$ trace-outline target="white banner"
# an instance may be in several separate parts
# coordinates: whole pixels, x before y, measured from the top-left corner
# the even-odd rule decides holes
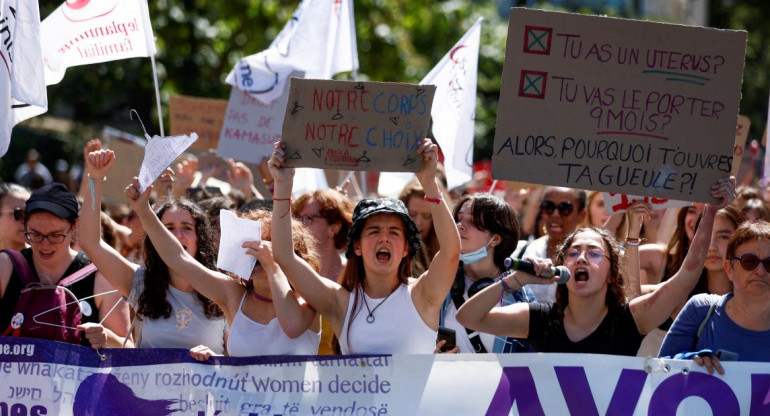
[[[274,40],[268,49],[240,60],[226,77],[226,82],[248,93],[264,104],[269,104],[281,96],[293,71],[304,72],[304,77],[315,79],[329,79],[336,73],[358,70],[358,61],[352,0],[303,0],[290,20]]]
[[[691,361],[682,361],[585,354],[550,354],[528,353],[498,355],[489,354],[366,356],[269,356],[242,358],[215,357],[202,364],[192,360],[185,349],[104,349],[105,359],[101,359],[91,348],[26,338],[0,338],[0,414],[27,415],[235,415],[244,416],[309,415],[620,415],[767,415],[770,410],[770,363],[724,362],[725,376],[709,375]]]
[[[146,0],[79,0],[65,2],[46,18],[41,25],[41,32],[46,84],[51,85],[62,81],[67,67],[105,62],[136,57],[147,57],[155,54],[154,39]]]
[[[419,84],[432,84],[437,86],[436,94],[431,112],[433,133],[443,153],[448,188],[453,189],[470,181],[472,176],[477,78],[477,70],[482,18],[476,22]]]

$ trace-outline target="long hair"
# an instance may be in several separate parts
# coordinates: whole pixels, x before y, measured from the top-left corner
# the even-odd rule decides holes
[[[146,275],[143,292],[139,296],[137,312],[151,319],[170,319],[172,307],[166,298],[170,282],[170,275],[168,267],[158,253],[149,237],[145,235],[144,248]],[[214,242],[209,232],[209,223],[205,212],[195,203],[185,198],[166,200],[156,211],[157,218],[162,218],[165,212],[171,209],[181,209],[189,212],[195,223],[195,231],[197,239],[197,250],[194,258],[205,267],[212,270],[216,270],[216,254]],[[213,302],[199,293],[195,292],[203,307],[204,313],[207,318],[219,317],[223,316],[222,310]]]
[[[689,248],[691,242],[687,235],[685,220],[689,207],[681,207],[677,216],[676,228],[666,248],[667,258],[663,280],[666,280],[674,274],[681,266]]]
[[[292,205],[292,215],[297,216],[311,199],[315,200],[319,206],[319,215],[326,219],[330,225],[336,224],[340,224],[340,229],[334,237],[334,246],[339,250],[346,246],[347,240],[347,234],[352,224],[352,214],[354,207],[352,202],[344,195],[334,190],[326,189],[312,192],[307,192],[301,195]]]
[[[353,305],[351,309],[347,333],[349,340],[350,324],[361,310],[360,298],[364,283],[366,278],[366,274],[362,256],[354,254],[353,257],[349,258],[340,276],[338,283],[344,288],[354,294]],[[408,279],[412,274],[412,257],[408,254],[402,258],[398,268],[398,277],[400,284],[408,284]],[[337,336],[335,335],[332,340],[332,344],[335,354],[342,354]],[[364,222],[364,226],[358,227],[356,234],[351,236],[353,243],[359,242],[361,236],[361,232],[365,226]],[[404,234],[405,244],[409,244],[406,237],[407,227],[404,223]],[[367,221],[376,216],[381,214],[375,214],[363,221]]]
[[[615,236],[604,229],[591,226],[576,230],[567,237],[558,249],[554,263],[556,265],[564,265],[564,254],[570,247],[576,236],[582,233],[592,232],[599,235],[607,248],[610,265],[609,277],[607,290],[605,298],[605,304],[609,307],[623,306],[626,304],[625,285],[625,280],[622,275],[624,271],[621,268],[620,260],[621,256],[621,248],[619,243]],[[569,293],[566,285],[558,285],[556,293],[556,297],[555,310],[560,321],[563,321],[563,314],[569,302]]]
[[[415,257],[413,264],[413,270],[415,275],[420,275],[428,269],[433,258],[440,248],[434,226],[431,226],[428,236],[424,239],[420,250]],[[413,197],[420,199],[425,197],[424,189],[416,178],[409,181],[404,187],[399,195],[398,199],[408,208],[409,206],[408,202]]]
[[[457,222],[461,208],[466,202],[470,202],[470,214],[473,225],[480,230],[499,235],[501,239],[500,243],[494,247],[493,256],[493,263],[501,270],[505,269],[504,263],[506,258],[511,255],[516,248],[520,237],[520,226],[513,208],[502,200],[487,193],[478,193],[464,196],[455,206],[452,218]]]

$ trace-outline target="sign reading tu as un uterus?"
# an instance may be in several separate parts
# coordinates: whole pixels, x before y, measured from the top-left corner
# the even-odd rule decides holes
[[[492,174],[494,178],[687,201],[713,202],[708,190],[716,180],[730,175],[746,43],[746,32],[512,8],[493,154]]]

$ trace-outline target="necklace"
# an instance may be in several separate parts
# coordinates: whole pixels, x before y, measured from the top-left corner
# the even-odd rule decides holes
[[[365,292],[364,291],[363,297],[364,303],[367,309],[368,313],[368,315],[366,319],[367,323],[372,324],[375,320],[375,318],[373,314],[376,310],[378,308],[388,299],[391,294],[395,292],[395,290],[393,290],[381,301],[372,309],[370,309],[367,301]],[[363,289],[361,289],[362,291],[363,293]]]
[[[255,288],[252,288],[252,291],[251,291],[253,295],[257,300],[268,303],[273,303],[273,300],[269,298],[262,296],[258,294]]]

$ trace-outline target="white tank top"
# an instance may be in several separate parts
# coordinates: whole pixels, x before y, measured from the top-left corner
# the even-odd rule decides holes
[[[351,322],[351,312],[355,299],[355,292],[350,293],[349,302],[340,338],[340,349],[343,354],[433,354],[436,345],[437,331],[430,328],[422,319],[412,300],[411,295],[412,286],[402,284],[387,298],[374,299],[367,296],[363,290],[359,288],[359,302],[357,306],[357,311]],[[370,323],[366,321],[371,309],[373,313],[374,321]],[[364,304],[364,297],[368,303],[369,311]]]
[[[228,355],[238,357],[268,355],[315,355],[320,341],[320,332],[316,333],[309,328],[299,337],[292,339],[285,334],[277,318],[273,318],[269,323],[265,325],[254,321],[245,315],[242,310],[244,301],[249,291],[245,291],[231,326],[227,344]]]

